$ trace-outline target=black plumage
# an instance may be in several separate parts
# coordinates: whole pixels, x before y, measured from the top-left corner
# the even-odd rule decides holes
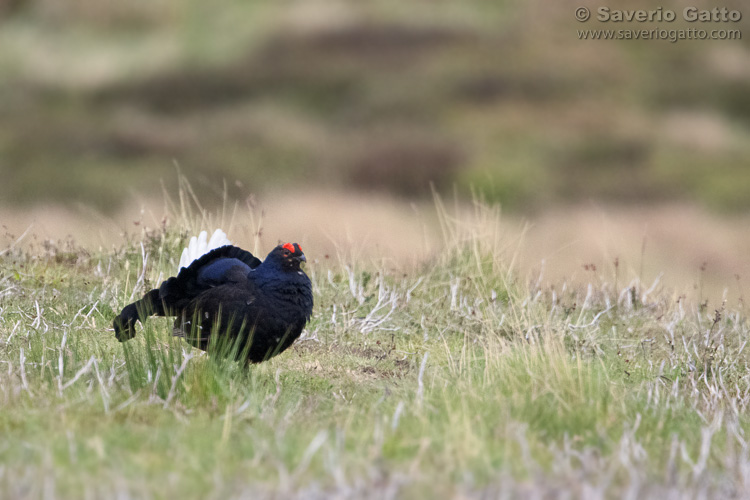
[[[122,342],[135,337],[135,320],[143,322],[150,316],[176,316],[173,332],[196,347],[206,350],[213,335],[238,346],[240,352],[246,353],[249,361],[257,363],[283,352],[299,337],[312,312],[313,305],[312,286],[309,278],[299,267],[306,259],[298,244],[287,243],[274,248],[262,262],[250,253],[235,246],[229,245],[215,249],[195,260],[187,267],[181,269],[177,276],[165,280],[158,289],[151,290],[139,300],[126,306],[113,322],[116,338]]]

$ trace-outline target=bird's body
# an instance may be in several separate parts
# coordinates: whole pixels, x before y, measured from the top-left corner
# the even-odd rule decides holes
[[[248,252],[232,245],[226,245],[212,250],[181,268],[177,276],[165,280],[159,288],[146,293],[142,299],[126,306],[114,321],[115,334],[120,341],[128,340],[135,335],[134,325],[136,320],[144,321],[149,315],[176,316],[173,332],[196,347],[206,350],[212,337],[235,345],[252,362],[260,362],[284,351],[299,337],[312,312],[313,302],[311,281],[299,266],[305,258],[298,244],[287,243],[272,250],[263,262]]]

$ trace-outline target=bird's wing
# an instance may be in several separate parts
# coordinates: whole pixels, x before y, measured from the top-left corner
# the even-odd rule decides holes
[[[237,258],[222,257],[212,261],[198,269],[197,278],[197,282],[202,285],[209,286],[217,286],[226,283],[246,279],[247,275],[251,270],[249,266]]]
[[[212,250],[196,259],[187,267],[180,270],[178,276],[186,272],[189,274],[195,272],[205,266],[209,265],[212,261],[223,258],[236,259],[247,265],[251,270],[257,267],[263,262],[249,252],[235,246],[230,245],[226,245]]]
[[[176,277],[170,278],[163,282],[159,289],[159,297],[169,309],[176,310],[184,309],[189,303],[207,289],[228,283],[240,284],[247,280],[247,275],[250,270],[260,265],[261,261],[248,252],[237,247],[226,245],[213,250],[194,261],[187,267],[182,269]]]

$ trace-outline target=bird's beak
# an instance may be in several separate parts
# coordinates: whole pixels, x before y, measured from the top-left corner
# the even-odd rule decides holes
[[[299,255],[301,256],[296,257],[297,259],[298,260],[302,262],[306,262],[306,258],[304,254]]]

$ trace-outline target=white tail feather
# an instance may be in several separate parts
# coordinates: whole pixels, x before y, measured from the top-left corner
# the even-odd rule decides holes
[[[207,231],[201,231],[198,237],[193,236],[190,240],[187,248],[184,249],[180,259],[178,271],[185,267],[188,267],[194,260],[216,248],[223,246],[232,244],[225,233],[218,228],[207,242]]]

